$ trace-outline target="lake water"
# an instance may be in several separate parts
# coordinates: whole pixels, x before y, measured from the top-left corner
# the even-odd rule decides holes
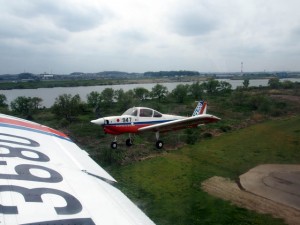
[[[93,91],[102,92],[106,88],[112,88],[115,90],[123,89],[125,91],[139,87],[144,87],[150,91],[157,83],[147,83],[145,84],[130,84],[116,85],[94,86],[67,87],[44,88],[32,89],[24,89],[4,90],[0,90],[0,93],[5,95],[7,99],[8,105],[12,101],[19,96],[32,97],[39,97],[43,99],[42,105],[46,107],[51,107],[54,103],[56,97],[63,94],[69,94],[74,95],[79,94],[82,100],[86,102],[86,96]],[[255,79],[250,81],[249,86],[268,86],[268,79]],[[243,80],[217,79],[220,81],[224,81],[228,82],[232,85],[232,89],[236,89],[239,86],[243,86]],[[160,83],[167,87],[168,91],[172,91],[178,84],[191,84],[194,82],[172,82],[168,83]],[[300,79],[287,78],[282,80],[289,80],[293,82],[297,81],[300,82]]]

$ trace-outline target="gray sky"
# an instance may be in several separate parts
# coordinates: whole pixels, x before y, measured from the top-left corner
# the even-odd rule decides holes
[[[35,73],[52,72],[58,74],[65,74],[76,71],[85,72],[95,72],[113,70],[132,72],[139,72],[169,70],[193,70],[203,72],[238,72],[241,68],[241,61],[244,65],[244,71],[300,71],[300,0],[294,0],[150,0],[0,0],[0,74],[11,73],[30,72]]]

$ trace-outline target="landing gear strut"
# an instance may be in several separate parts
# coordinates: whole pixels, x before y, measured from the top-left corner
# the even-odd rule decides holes
[[[115,135],[115,138],[113,142],[111,142],[111,148],[113,149],[117,149],[117,144],[118,146],[117,142],[117,138]]]
[[[159,140],[159,131],[157,131],[156,134],[156,141],[157,139],[156,144],[156,148],[158,149],[162,149],[164,144],[163,141]]]
[[[126,146],[130,147],[131,146],[133,145],[133,139],[130,135],[128,139],[126,139]],[[117,149],[118,144],[117,143],[117,137],[116,135],[114,141],[111,142],[111,148],[113,149]]]

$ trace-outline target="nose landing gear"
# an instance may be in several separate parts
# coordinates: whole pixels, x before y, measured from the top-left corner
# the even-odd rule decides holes
[[[125,140],[126,146],[128,146],[129,147],[133,145],[133,137],[132,139],[129,135],[129,138]],[[113,149],[117,149],[118,144],[117,143],[117,137],[116,135],[114,141],[111,142],[111,148]]]
[[[117,136],[115,136],[115,138],[113,142],[111,142],[111,148],[113,149],[117,149],[118,144],[117,143]]]
[[[160,140],[159,139],[159,131],[158,131],[155,133],[156,137],[156,141],[155,145],[157,149],[162,149],[164,145],[164,142]],[[130,147],[131,146],[133,145],[133,139],[130,135],[128,139],[126,139],[126,146]],[[113,142],[111,142],[111,148],[113,149],[117,149],[118,144],[117,143],[117,136],[115,136],[115,138]]]

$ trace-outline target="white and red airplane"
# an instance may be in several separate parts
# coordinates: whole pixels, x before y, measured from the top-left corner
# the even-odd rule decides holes
[[[207,103],[200,100],[191,117],[187,117],[165,114],[163,114],[155,110],[149,108],[143,107],[134,107],[129,109],[119,116],[112,116],[100,118],[90,121],[95,124],[100,125],[103,127],[104,132],[115,136],[115,140],[111,144],[111,148],[116,149],[117,147],[117,135],[129,133],[129,137],[126,141],[126,146],[130,146],[134,143],[130,135],[130,134],[143,133],[141,132],[151,131],[155,132],[156,136],[156,148],[161,149],[164,144],[159,138],[160,132],[165,132],[188,128],[192,128],[209,123],[218,122],[220,118],[206,113],[207,107]]]

